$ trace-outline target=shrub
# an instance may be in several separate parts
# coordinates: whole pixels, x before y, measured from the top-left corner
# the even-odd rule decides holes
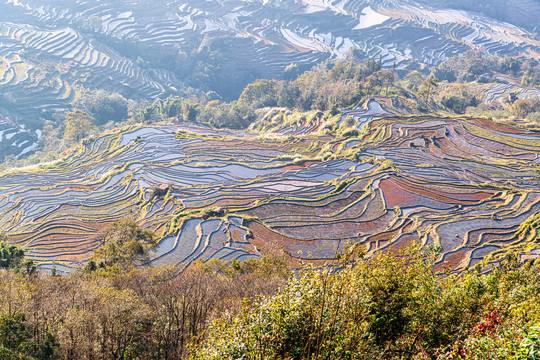
[[[518,357],[521,359],[540,359],[540,324],[534,324],[530,329],[530,330],[525,332],[525,336],[520,345],[519,353]]]
[[[116,267],[129,270],[134,266],[145,264],[149,259],[149,253],[156,245],[153,232],[142,230],[138,226],[132,219],[124,219],[114,223],[114,224],[103,232],[103,246],[95,251],[93,259],[96,263],[100,263],[107,267]]]
[[[120,122],[126,120],[128,116],[128,102],[124,97],[116,93],[110,93],[103,90],[97,90],[97,91],[81,93],[73,103],[74,107],[83,111],[91,115],[97,124],[104,124],[110,121]]]
[[[519,100],[514,103],[513,102],[512,109],[513,111],[515,116],[519,118],[523,118],[527,117],[528,114],[540,111],[540,100],[535,99],[537,100]]]
[[[464,114],[468,107],[474,107],[478,105],[478,101],[475,97],[465,93],[460,96],[453,95],[448,97],[443,97],[441,103],[446,107],[458,114]]]
[[[368,260],[352,261],[347,257],[330,267],[307,266],[274,296],[264,296],[245,302],[243,310],[236,316],[224,317],[211,325],[206,338],[201,342],[193,355],[194,359],[414,359],[533,359],[530,354],[538,350],[538,327],[534,324],[539,318],[540,279],[537,266],[516,267],[515,259],[511,258],[491,273],[482,275],[473,270],[458,274],[435,274],[432,270],[437,254],[433,249],[414,246],[403,251],[379,254]]]
[[[0,268],[13,270],[16,272],[20,272],[30,274],[35,271],[35,266],[32,259],[25,258],[25,249],[7,243],[7,237],[4,235],[0,235]]]

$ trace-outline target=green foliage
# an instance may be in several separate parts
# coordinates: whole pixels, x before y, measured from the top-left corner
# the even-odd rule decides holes
[[[138,117],[139,115],[140,122],[145,124],[153,121],[158,119],[155,116],[158,111],[158,106],[154,105],[153,105],[145,107],[139,110],[139,112]]]
[[[471,106],[478,106],[478,101],[475,97],[470,95],[466,91],[459,96],[453,95],[447,97],[443,97],[441,103],[446,107],[454,112],[458,114],[464,114],[467,108]]]
[[[420,95],[423,96],[425,101],[428,102],[430,101],[434,91],[439,85],[439,81],[437,78],[431,77],[427,79],[421,84],[421,86],[419,92]]]
[[[169,118],[174,117],[176,117],[182,114],[183,116],[183,99],[179,97],[169,97],[163,102],[162,107],[162,114]]]
[[[537,212],[524,222],[520,226],[517,232],[516,231],[516,236],[526,237],[528,236],[532,236],[534,240],[540,239],[540,212]]]
[[[248,66],[238,67],[239,59],[235,56],[239,56],[236,46],[242,41],[241,39],[211,38],[206,35],[198,48],[193,50],[188,56],[179,62],[182,68],[186,68],[186,59],[190,71],[186,72],[186,80],[189,85],[195,88],[205,91],[215,91],[224,99],[230,101],[238,97],[247,84],[259,77],[256,70]]]
[[[95,90],[97,91],[80,93],[72,105],[77,109],[79,109],[91,115],[95,120],[95,124],[104,124],[110,121],[120,122],[126,120],[128,117],[128,102],[124,97],[116,93],[110,93],[103,90]]]
[[[0,244],[0,267],[6,269],[18,267],[24,257],[24,250],[20,248],[10,244],[3,241]]]
[[[531,360],[540,359],[540,324],[535,324],[528,330],[530,331],[525,331],[525,338],[521,341],[520,346],[518,359]]]
[[[419,90],[421,86],[425,79],[424,75],[418,71],[411,71],[404,77],[404,81],[408,89],[415,92]],[[442,78],[440,74],[438,74],[434,75],[438,78]]]
[[[285,77],[288,80],[293,80],[299,76],[301,72],[301,71],[299,67],[296,63],[291,63],[293,64],[290,64],[284,69]]]
[[[357,65],[350,62],[336,61],[338,62],[325,62],[316,66],[311,70],[301,75],[295,80],[289,83],[281,84],[278,88],[278,105],[293,108],[298,108],[302,110],[310,110],[314,109],[324,111],[329,110],[335,107],[340,108],[351,106],[359,101],[365,95],[364,88],[368,77],[380,70],[380,66],[377,62],[369,61]]]
[[[238,100],[239,104],[255,108],[260,108],[268,106],[277,106],[277,84],[275,81],[265,80],[259,80],[247,85]]]
[[[36,360],[46,360],[61,359],[59,348],[59,344],[49,331],[46,333],[41,341],[37,341],[33,339],[31,334],[26,325],[26,319],[24,314],[16,314],[14,315],[6,315],[0,316],[0,354],[3,359],[9,360],[13,359]]]
[[[343,265],[322,269],[311,267],[305,268],[300,275],[292,278],[286,287],[273,297],[256,299],[253,303],[245,305],[244,310],[234,319],[215,322],[210,329],[207,340],[196,355],[197,359],[239,358],[254,359],[258,358],[271,359],[283,358],[302,359],[366,358],[390,351],[398,339],[402,338],[412,323],[411,306],[416,308],[413,299],[419,303],[421,294],[412,295],[413,279],[422,283],[433,283],[435,278],[429,269],[430,262],[425,255],[417,256],[415,266],[408,267],[398,258],[386,255],[353,266]]]
[[[242,311],[235,317],[226,317],[214,322],[192,358],[201,359],[410,359],[535,359],[530,355],[538,351],[538,312],[540,281],[538,266],[517,267],[511,260],[488,274],[480,275],[474,271],[460,274],[435,274],[432,270],[437,254],[431,249],[414,247],[394,255],[390,253],[380,254],[368,260],[350,262],[349,256],[329,268],[307,266],[274,296],[258,298],[251,302],[246,302]]]
[[[380,84],[376,88],[370,88],[371,94],[388,94],[390,90],[395,84],[397,76],[393,71],[381,71],[379,62],[369,61],[356,65],[351,62],[325,62],[315,67],[310,71],[303,74],[294,80],[286,81],[279,81],[261,79],[247,85],[243,90],[238,100],[227,103],[216,99],[209,100],[206,95],[187,100],[179,98],[168,98],[162,105],[162,113],[168,117],[182,115],[185,120],[206,123],[214,127],[239,129],[246,128],[257,119],[256,110],[266,107],[272,107],[276,106],[307,111],[312,110],[331,110],[334,115],[339,114],[339,109],[352,106],[360,102],[365,95],[364,89],[369,77],[373,75],[380,80]],[[157,110],[156,105],[141,110],[139,116],[143,122],[148,122]]]
[[[106,267],[113,267],[121,269],[131,269],[132,267],[144,264],[149,260],[149,253],[156,245],[153,232],[141,230],[135,222],[131,219],[127,218],[116,222],[108,229],[103,233],[103,246],[98,249],[94,252],[93,259],[95,263],[102,264]]]
[[[0,238],[0,268],[7,269],[11,269],[17,272],[25,273],[30,274],[35,271],[35,267],[32,259],[24,258],[25,251],[21,248],[6,242],[7,238],[4,234]]]
[[[455,81],[462,82],[483,81],[484,76],[489,73],[501,69],[499,62],[500,58],[486,56],[482,50],[471,50],[460,56],[455,56],[448,59],[433,70],[432,75],[442,80],[446,80],[453,83]]]
[[[355,137],[359,135],[359,131],[357,129],[353,129],[349,128],[345,130],[341,135],[342,138],[346,138]]]
[[[193,359],[494,359],[528,360],[537,358],[540,345],[540,265],[533,262],[519,264],[513,256],[487,273],[480,273],[480,268],[460,273],[436,273],[433,267],[438,258],[438,249],[415,246],[402,250],[389,251],[367,258],[359,247],[347,247],[336,262],[320,266],[306,264],[292,272],[283,254],[277,252],[261,259],[227,264],[217,261],[196,263],[178,275],[166,269],[76,273],[69,277],[56,276],[20,277],[9,271],[0,272],[0,353],[2,359],[157,359],[185,359],[190,353]],[[125,236],[116,228],[117,237],[145,236],[125,225]]]
[[[17,349],[31,336],[26,329],[24,323],[25,317],[21,314],[10,316],[4,316],[0,317],[0,345],[5,348],[12,349]]]
[[[353,117],[351,116],[347,116],[344,120],[342,124],[342,126],[349,128],[353,127],[355,125],[355,121]]]
[[[64,132],[64,137],[69,140],[78,142],[89,135],[91,130],[94,128],[94,118],[89,115],[89,114],[79,110],[77,110],[70,112],[66,113],[65,117],[65,121],[66,125]]]
[[[535,65],[537,66],[530,66],[524,71],[521,82],[522,82],[522,85],[527,86],[536,87],[540,86],[540,64]]]
[[[0,271],[0,359],[54,360],[59,359],[86,359],[107,360],[111,359],[152,360],[179,359],[186,358],[188,345],[194,337],[203,333],[209,322],[225,311],[234,314],[240,309],[243,298],[252,298],[257,294],[273,294],[289,274],[288,267],[281,254],[277,254],[240,264],[235,271],[225,263],[217,261],[209,263],[198,262],[178,275],[175,269],[157,268],[124,272],[77,272],[69,276],[52,276],[44,274],[33,277],[21,277],[10,271]]]
[[[216,128],[221,128],[242,129],[247,127],[255,120],[255,116],[252,110],[249,108],[242,106],[236,102],[228,103],[224,103],[217,101],[212,101],[207,104],[197,120],[207,123]]]
[[[265,277],[278,276],[284,278],[290,277],[290,269],[285,259],[281,254],[269,253],[259,259],[251,259],[241,262],[236,260],[232,262],[230,268],[223,270],[228,271],[238,272],[242,274],[256,274]]]
[[[181,102],[181,107],[182,115],[184,120],[187,121],[193,122],[197,120],[197,117],[200,111],[200,106],[195,100],[191,99],[186,99]]]
[[[205,123],[217,128],[243,129],[268,116],[268,111],[257,111],[266,107],[284,107],[291,111],[328,111],[333,115],[340,114],[340,109],[358,106],[373,96],[403,97],[411,99],[423,99],[417,109],[426,113],[436,106],[435,101],[439,101],[448,109],[459,114],[465,113],[486,114],[497,117],[508,117],[507,112],[499,108],[485,108],[469,90],[469,84],[458,84],[450,87],[444,86],[442,95],[434,97],[439,87],[439,80],[452,82],[489,81],[499,72],[509,74],[516,77],[526,73],[531,75],[527,81],[533,81],[536,65],[509,58],[486,56],[478,51],[470,51],[463,55],[450,58],[437,67],[431,69],[431,75],[424,68],[423,73],[415,70],[408,72],[400,82],[395,70],[382,70],[379,62],[371,60],[360,62],[355,59],[326,61],[297,76],[290,76],[289,80],[283,81],[260,79],[245,85],[237,101],[225,102],[213,90],[205,94],[190,87],[185,93],[187,97],[171,97],[164,100],[157,100],[153,105],[142,108],[137,117],[144,123],[175,118]],[[540,111],[533,101],[525,100],[516,104],[512,109],[520,117],[535,120]],[[196,52],[200,58],[213,58],[216,54],[209,48],[219,43],[206,39]],[[297,68],[292,64],[289,71],[295,72]],[[182,56],[190,57],[185,52]],[[452,92],[447,89],[459,90]]]
[[[536,99],[532,100],[524,99],[515,101],[512,105],[512,110],[514,114],[517,118],[523,119],[527,117],[530,113],[540,112],[540,100]]]

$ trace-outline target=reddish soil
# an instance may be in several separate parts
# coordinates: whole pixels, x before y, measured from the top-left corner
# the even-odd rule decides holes
[[[389,240],[399,234],[401,229],[397,229],[392,231],[379,233],[380,234],[373,235],[367,238],[367,241],[372,241]],[[406,225],[413,223],[411,222],[413,221],[408,221]]]
[[[299,243],[306,243],[306,241],[299,240],[287,237],[272,231],[260,223],[256,222],[250,222],[247,226],[252,232],[254,237],[249,241],[264,253],[266,252],[271,253],[275,253],[276,251],[280,251],[280,255],[284,256],[289,264],[296,267],[300,266],[300,260],[291,256],[284,251],[286,245],[294,242]],[[325,260],[301,260],[303,261],[318,264],[323,264],[328,262]]]
[[[462,260],[467,256],[468,252],[463,250],[464,251],[459,251],[450,255],[446,257],[444,262],[438,264],[434,267],[434,271],[437,272],[443,272],[445,267],[449,267],[452,269],[456,269]]]
[[[509,127],[505,127],[487,119],[486,119],[479,118],[470,120],[482,126],[492,130],[509,133],[517,134],[521,134],[524,132],[523,131],[516,129],[511,128]]]
[[[418,237],[414,235],[405,235],[407,236],[402,236],[399,240],[394,242],[388,250],[389,251],[393,253],[399,253],[401,249],[408,248],[406,247],[410,246],[413,242],[418,241]]]
[[[288,170],[293,170],[305,168],[310,166],[321,162],[320,160],[307,160],[300,163],[284,166],[283,169]]]
[[[434,200],[438,202],[449,204],[461,204],[466,205],[475,204],[483,200],[494,196],[494,192],[483,191],[479,191],[471,193],[451,193],[439,191],[427,188],[421,188],[416,185],[408,183],[400,179],[393,177],[389,177],[391,178],[382,180],[379,186],[384,194],[388,208],[392,208],[396,206],[405,207],[410,207],[420,205],[418,197],[423,197]]]
[[[231,235],[232,241],[237,242],[243,242],[244,240],[242,232],[237,229],[232,229],[231,231]]]

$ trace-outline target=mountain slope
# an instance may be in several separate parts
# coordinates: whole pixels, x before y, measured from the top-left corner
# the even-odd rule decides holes
[[[17,244],[33,249],[29,255],[46,268],[55,259],[68,267],[89,257],[92,250],[100,245],[100,231],[115,221],[131,214],[140,225],[157,233],[161,240],[153,264],[169,264],[182,268],[196,260],[220,259],[225,260],[253,258],[272,248],[281,248],[292,258],[320,260],[333,258],[348,242],[361,243],[369,252],[406,245],[417,239],[424,243],[441,246],[440,266],[447,262],[452,268],[471,267],[492,253],[492,262],[497,263],[510,248],[524,254],[539,247],[529,232],[517,235],[520,225],[540,211],[540,194],[537,188],[540,143],[538,134],[503,127],[482,119],[417,116],[412,117],[392,116],[394,102],[378,99],[371,102],[366,109],[349,113],[362,135],[336,138],[320,134],[320,130],[337,119],[320,114],[276,131],[272,138],[252,132],[218,131],[188,124],[132,128],[104,136],[82,147],[61,162],[39,168],[8,173],[0,178],[0,225]],[[156,196],[156,189],[165,184],[167,193]]]

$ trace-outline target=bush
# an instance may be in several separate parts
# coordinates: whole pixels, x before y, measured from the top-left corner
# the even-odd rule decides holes
[[[67,112],[65,115],[65,119],[66,127],[65,125],[64,135],[65,139],[78,142],[88,136],[93,129],[95,128],[94,123],[94,118],[87,113],[78,110],[71,112]]]
[[[443,97],[441,103],[446,107],[454,112],[458,114],[464,114],[468,107],[474,107],[478,105],[478,101],[475,97],[465,93],[460,96],[453,95],[448,97]]]
[[[513,103],[512,108],[514,115],[519,118],[522,119],[526,118],[529,114],[534,113],[540,111],[540,100],[536,99],[532,100],[525,99],[523,100],[519,100]]]
[[[112,93],[102,90],[96,90],[98,91],[80,93],[73,104],[74,107],[83,111],[91,115],[95,120],[96,124],[101,125],[106,123],[109,121],[120,122],[126,120],[128,117],[128,102],[124,97],[116,93]]]
[[[94,262],[102,265],[102,267],[114,267],[125,270],[130,270],[135,266],[141,265],[148,262],[150,252],[156,245],[153,232],[142,230],[138,226],[132,219],[124,219],[114,223],[114,224],[103,232],[103,246],[95,251],[93,258]]]
[[[350,262],[348,258],[328,268],[307,266],[276,295],[259,297],[251,302],[246,302],[240,314],[215,321],[193,355],[194,359],[428,359],[532,359],[532,357],[520,357],[522,353],[537,351],[538,339],[536,325],[529,326],[539,319],[540,281],[539,266],[517,267],[511,259],[490,274],[480,275],[475,271],[467,271],[461,274],[435,274],[432,270],[437,254],[431,249],[413,247],[395,254],[379,254],[370,260]],[[528,339],[520,341],[523,335]],[[531,329],[528,333],[521,329]]]
[[[10,244],[6,242],[7,238],[5,235],[0,235],[0,256],[0,268],[14,270],[15,272],[19,272],[31,274],[35,271],[35,266],[32,259],[25,258],[25,249]]]

